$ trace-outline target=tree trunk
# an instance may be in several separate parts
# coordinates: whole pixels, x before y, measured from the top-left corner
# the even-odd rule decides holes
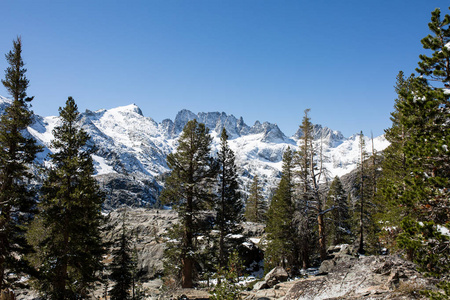
[[[193,286],[193,269],[194,263],[193,259],[189,257],[185,257],[182,261],[183,268],[182,273],[182,288],[192,288]]]
[[[319,212],[318,217],[318,224],[319,244],[320,258],[322,261],[326,260],[327,256],[326,246],[325,231],[324,216],[323,214]]]
[[[192,233],[193,227],[193,200],[192,196],[188,196],[186,203],[186,214],[185,219],[186,217],[184,232],[184,251],[186,251],[182,260],[182,288],[193,288],[193,277],[194,261],[192,257],[193,246],[193,231]],[[190,191],[190,195],[192,195],[194,191]]]

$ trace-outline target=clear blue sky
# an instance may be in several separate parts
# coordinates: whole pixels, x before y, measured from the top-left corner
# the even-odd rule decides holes
[[[0,22],[0,53],[6,54],[12,47],[12,40],[21,35],[23,42],[23,57],[28,69],[27,75],[30,80],[29,95],[34,95],[33,108],[35,113],[46,116],[58,114],[58,107],[63,105],[68,96],[74,96],[80,111],[107,108],[136,103],[145,115],[159,122],[166,118],[173,119],[178,111],[184,108],[197,112],[224,111],[237,117],[242,116],[249,126],[257,120],[275,123],[288,135],[292,135],[300,124],[304,109],[311,108],[312,122],[342,131],[346,137],[361,130],[366,134],[380,135],[390,124],[389,117],[396,97],[393,87],[398,70],[403,70],[408,75],[416,68],[419,54],[426,53],[419,41],[429,33],[427,25],[433,9],[439,6],[444,14],[448,13],[449,1],[419,0],[379,0],[375,1],[347,0],[286,1],[282,0],[199,0],[86,1],[2,0]],[[7,68],[5,58],[0,55],[0,70]],[[2,85],[0,95],[8,96]]]

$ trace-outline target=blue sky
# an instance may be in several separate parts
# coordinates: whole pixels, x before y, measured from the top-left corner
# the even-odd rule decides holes
[[[30,81],[28,95],[34,95],[33,110],[40,115],[58,115],[58,106],[63,106],[68,96],[74,96],[80,111],[114,107],[136,103],[145,115],[159,122],[166,118],[173,119],[178,111],[184,108],[197,112],[222,111],[243,118],[250,127],[256,120],[276,123],[288,135],[292,135],[299,127],[305,108],[311,108],[311,121],[343,132],[346,137],[363,129],[365,134],[380,135],[390,124],[389,117],[396,97],[393,87],[399,69],[409,75],[416,68],[419,54],[426,53],[419,41],[429,33],[428,26],[432,10],[439,6],[444,14],[448,13],[449,1],[397,0],[363,1],[359,0],[324,1],[244,0],[197,0],[89,1],[1,0],[0,53],[6,54],[12,47],[12,40],[21,35],[23,43],[23,57],[28,69],[27,76]],[[6,62],[1,54],[0,69],[6,70]],[[0,95],[8,96],[2,85]]]

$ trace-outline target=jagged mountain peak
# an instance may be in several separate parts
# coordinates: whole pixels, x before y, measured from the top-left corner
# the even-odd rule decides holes
[[[236,138],[248,134],[249,128],[245,123],[242,117],[238,119],[233,115],[229,115],[224,112],[200,112],[196,114],[189,110],[183,108],[176,116],[172,126],[170,120],[164,120],[162,123],[167,132],[173,136],[178,134],[181,132],[188,121],[195,119],[199,122],[204,124],[212,133],[220,134],[223,128],[226,129],[230,139]]]
[[[280,129],[277,124],[275,124],[267,122],[262,123],[262,124],[258,121],[256,121],[254,125],[250,128],[249,133],[250,134],[263,134],[261,141],[269,143],[275,143],[286,142],[289,140],[288,139]]]
[[[326,144],[331,147],[335,147],[341,144],[345,139],[345,138],[341,132],[336,130],[333,130],[327,127],[323,127],[322,125],[318,124],[313,124],[313,139],[316,140],[321,140]],[[303,136],[303,132],[301,128],[299,128],[292,138],[295,140],[299,140]]]

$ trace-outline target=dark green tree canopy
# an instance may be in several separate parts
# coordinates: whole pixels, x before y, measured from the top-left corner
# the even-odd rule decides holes
[[[47,234],[38,249],[42,262],[41,270],[42,276],[39,282],[39,289],[48,299],[75,299],[87,297],[94,282],[98,280],[99,272],[102,268],[102,257],[104,250],[101,235],[101,226],[103,222],[101,211],[104,196],[93,176],[94,168],[91,154],[93,149],[86,146],[90,136],[78,126],[79,113],[73,97],[69,97],[64,108],[60,108],[60,125],[55,128],[53,133],[55,138],[52,142],[54,153],[50,155],[52,166],[48,173],[48,177],[42,186],[41,215]]]
[[[110,266],[111,270],[110,279],[114,282],[114,286],[110,292],[111,300],[124,300],[131,299],[130,293],[133,283],[133,276],[132,272],[133,264],[130,243],[130,235],[127,230],[126,219],[126,213],[123,213],[122,220],[122,225],[120,235],[116,239],[114,245],[114,249],[112,253],[113,261]]]
[[[231,243],[226,241],[227,235],[240,233],[242,230],[240,223],[243,219],[243,204],[239,187],[238,176],[236,168],[234,152],[230,148],[228,144],[228,136],[224,127],[221,134],[221,146],[218,153],[218,160],[219,168],[218,177],[218,196],[215,204],[216,218],[216,222],[215,227],[219,230],[218,253],[219,251],[218,259],[220,268],[227,265],[229,255],[236,249],[237,245]]]
[[[294,173],[293,151],[288,147],[283,156],[282,176],[274,195],[272,198],[267,214],[266,228],[268,244],[265,254],[265,268],[266,272],[271,270],[274,266],[281,266],[285,267],[293,264],[295,260],[294,237],[295,230],[293,221],[295,208],[293,195],[294,183],[293,173]]]
[[[6,55],[6,59],[9,65],[5,72],[5,79],[1,81],[13,99],[12,104],[5,109],[5,113],[0,118],[0,241],[0,290],[6,285],[10,284],[24,274],[30,274],[34,272],[23,256],[33,251],[24,236],[26,226],[34,215],[36,202],[36,193],[27,185],[33,177],[30,168],[37,154],[41,149],[33,138],[27,136],[25,131],[32,122],[33,113],[29,109],[27,102],[31,101],[33,97],[27,98],[26,92],[29,82],[25,75],[26,71],[22,57],[22,40],[18,38],[13,43],[13,50]],[[15,274],[14,278],[5,278],[5,269],[9,269],[9,274]]]
[[[440,8],[436,8],[431,14],[431,21],[428,26],[432,33],[421,40],[424,49],[428,49],[433,51],[432,56],[428,56],[423,54],[418,57],[422,60],[418,63],[419,67],[416,69],[419,74],[424,75],[431,80],[443,82],[446,88],[450,88],[450,51],[449,47],[450,37],[450,16],[446,14],[442,20],[441,17],[441,12]]]
[[[201,211],[212,207],[215,195],[214,190],[217,179],[218,166],[217,161],[210,155],[210,147],[212,139],[205,125],[194,120],[187,122],[180,137],[177,150],[167,156],[167,163],[171,171],[165,182],[165,187],[161,195],[162,202],[173,204],[181,222],[168,234],[178,243],[172,243],[172,247],[168,246],[166,250],[166,256],[173,267],[181,270],[181,276],[182,286],[189,288],[193,286],[196,262],[201,261],[201,254],[198,247],[197,238],[201,235],[206,235],[209,229],[200,217]]]

